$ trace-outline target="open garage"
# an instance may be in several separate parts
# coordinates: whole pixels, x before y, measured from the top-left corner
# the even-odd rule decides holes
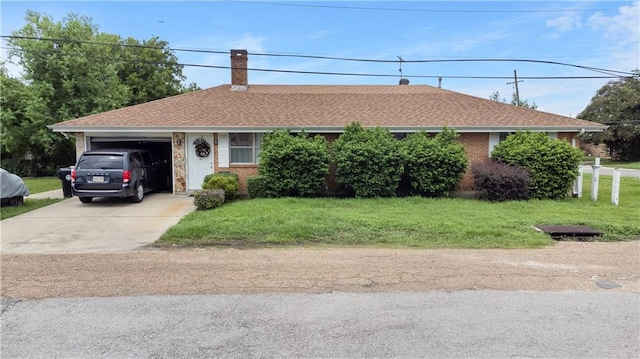
[[[170,165],[171,170],[173,167],[171,137],[89,137],[87,143],[87,150],[116,149],[148,149],[157,153],[161,161]],[[172,169],[170,173],[174,173]]]

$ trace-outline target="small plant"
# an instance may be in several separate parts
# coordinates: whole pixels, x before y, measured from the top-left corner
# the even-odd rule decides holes
[[[209,174],[204,177],[202,186],[204,186],[214,175],[225,176],[230,176],[235,178],[237,182],[239,179],[239,177],[237,173],[227,172],[220,172],[216,174],[213,173]]]
[[[252,176],[247,178],[247,187],[250,198],[267,198],[276,197],[272,190],[271,191],[267,177],[257,175],[259,176]]]
[[[222,205],[225,201],[225,191],[218,189],[202,189],[204,190],[199,190],[194,193],[194,204],[198,210],[208,210],[216,208]]]
[[[205,176],[206,182],[203,182],[202,189],[216,189],[223,190],[225,194],[227,202],[233,200],[238,190],[238,181],[237,177],[230,174],[214,174]]]
[[[474,163],[470,168],[474,177],[474,186],[478,193],[480,199],[497,202],[501,201],[516,200],[525,200],[529,198],[529,171],[523,167],[492,161]]]

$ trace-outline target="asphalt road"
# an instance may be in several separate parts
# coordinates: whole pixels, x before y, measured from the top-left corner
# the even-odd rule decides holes
[[[624,177],[634,177],[640,179],[640,170],[628,169],[620,169],[621,176]],[[615,168],[611,167],[601,167],[600,169],[600,173],[601,175],[605,175],[612,176]],[[586,165],[587,166],[582,166],[583,168],[584,173],[592,173],[594,169],[590,166]]]
[[[158,296],[103,298],[59,298],[15,303],[2,314],[2,358],[331,358],[403,357],[408,358],[637,358],[640,352],[638,307],[640,294],[617,293],[461,291],[452,292],[352,294],[348,293],[193,296]]]
[[[616,243],[559,242],[554,246],[533,250],[291,249],[248,249],[163,250],[100,254],[4,254],[0,256],[2,302],[0,352],[1,358],[369,358],[373,357],[436,358],[638,358],[640,349],[640,241]]]

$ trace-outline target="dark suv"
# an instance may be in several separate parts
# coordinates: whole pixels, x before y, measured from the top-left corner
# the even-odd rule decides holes
[[[156,152],[143,149],[104,149],[102,150],[86,151],[80,157],[71,174],[72,180],[72,195],[79,197],[80,202],[87,203],[92,201],[93,197],[112,197],[129,198],[133,202],[137,203],[142,201],[145,193],[153,190],[167,188],[169,184],[169,171],[168,164],[160,159]]]

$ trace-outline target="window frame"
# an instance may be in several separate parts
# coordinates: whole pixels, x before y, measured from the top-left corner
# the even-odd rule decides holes
[[[259,162],[259,156],[261,148],[262,138],[263,133],[261,133],[230,132],[228,136],[229,136],[229,165],[257,165]],[[253,162],[233,162],[233,157],[234,159],[233,152],[238,149],[251,149],[251,157]],[[233,145],[235,135],[251,135],[252,145]]]

